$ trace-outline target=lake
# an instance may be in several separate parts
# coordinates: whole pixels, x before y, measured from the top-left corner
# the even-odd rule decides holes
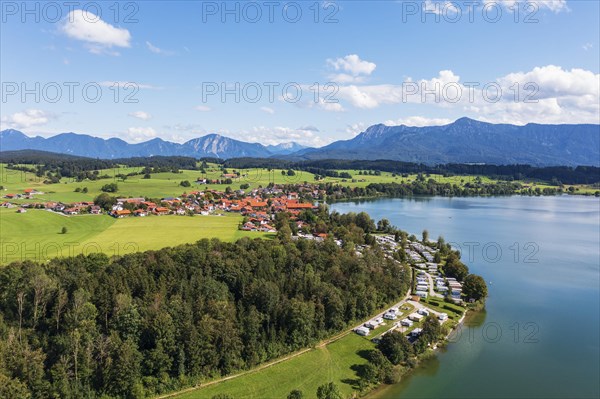
[[[451,343],[433,359],[425,362],[399,384],[383,388],[371,396],[381,399],[407,398],[600,398],[600,327],[600,199],[576,196],[536,197],[513,196],[485,198],[442,198],[380,199],[369,201],[335,203],[330,208],[342,213],[366,211],[375,219],[387,218],[396,226],[419,237],[425,228],[433,241],[440,235],[462,252],[462,259],[472,272],[483,276],[488,283],[489,293],[485,311],[470,318],[460,333],[456,333]]]

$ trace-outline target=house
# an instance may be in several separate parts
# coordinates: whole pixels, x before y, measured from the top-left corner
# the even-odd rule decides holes
[[[114,213],[115,217],[120,218],[127,217],[131,215],[131,211],[127,210],[128,209],[124,209],[122,210],[118,210]]]
[[[415,293],[415,295],[421,298],[427,298],[428,295],[426,291],[418,290]]]
[[[428,309],[424,308],[420,308],[417,312],[421,315],[425,316],[429,316],[430,313]]]
[[[154,213],[157,215],[165,215],[169,214],[169,209],[165,207],[157,207],[154,209]]]
[[[67,208],[63,210],[63,213],[67,215],[78,215],[79,212],[77,208],[71,207],[73,208]]]
[[[442,321],[444,321],[448,319],[448,315],[445,313],[441,313],[438,315],[438,319]]]
[[[90,207],[90,214],[101,214],[102,211],[100,207],[95,205]]]
[[[19,208],[17,211],[17,213],[26,213],[27,211],[27,210],[23,208]]]
[[[134,212],[134,216],[144,217],[147,216],[147,211],[143,209],[136,209]]]
[[[370,330],[366,327],[362,326],[357,328],[356,327],[355,332],[359,335],[364,336],[368,336],[370,332]]]

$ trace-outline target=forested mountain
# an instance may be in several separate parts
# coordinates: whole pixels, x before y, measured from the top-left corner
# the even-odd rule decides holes
[[[338,141],[322,148],[303,150],[293,155],[305,159],[333,159],[392,160],[422,163],[430,165],[448,163],[526,164],[538,166],[571,165],[569,166],[588,165],[600,166],[600,125],[552,125],[530,124],[523,126],[485,123],[466,118],[462,118],[451,124],[443,126],[421,127],[374,125],[351,140]]]
[[[361,160],[393,160],[431,165],[451,163],[480,163],[500,165],[513,164],[527,164],[537,166],[576,166],[581,165],[600,166],[600,125],[552,125],[530,124],[524,126],[485,123],[466,118],[462,118],[449,125],[421,127],[374,125],[352,139],[339,141],[320,148],[305,148],[296,143],[286,143],[275,146],[267,146],[257,143],[248,143],[215,134],[211,134],[190,140],[182,144],[174,143],[157,138],[139,144],[131,144],[117,138],[103,139],[81,134],[65,133],[48,138],[29,137],[16,130],[5,130],[0,133],[0,151],[33,149],[105,159],[154,156],[159,155],[165,156],[212,157],[223,159],[248,157],[253,158],[277,157],[296,161],[330,159]]]

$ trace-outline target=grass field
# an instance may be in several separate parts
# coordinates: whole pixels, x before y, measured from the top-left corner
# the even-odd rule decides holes
[[[31,210],[23,214],[16,213],[15,208],[9,209],[1,208],[0,213],[0,263],[4,264],[17,260],[29,259],[34,260],[44,260],[54,257],[62,257],[84,253],[103,252],[109,255],[121,255],[127,253],[160,248],[194,242],[203,238],[215,237],[225,241],[234,241],[244,236],[268,238],[272,236],[264,233],[239,231],[237,227],[242,218],[236,214],[228,214],[224,216],[156,216],[116,219],[106,215],[91,215],[67,216],[43,210]],[[67,228],[67,234],[61,234],[62,226]]]
[[[1,195],[22,193],[28,187],[44,192],[44,194],[35,196],[35,200],[17,200],[13,202],[34,202],[53,201],[66,202],[91,201],[99,194],[103,185],[114,182],[118,184],[118,192],[114,195],[122,197],[133,197],[160,198],[181,195],[185,192],[208,189],[223,190],[229,185],[221,184],[194,184],[197,178],[220,179],[222,172],[214,165],[209,165],[205,174],[195,170],[183,170],[179,173],[162,173],[152,174],[150,179],[143,179],[141,175],[132,176],[123,181],[114,176],[134,172],[140,172],[141,168],[124,167],[99,171],[100,175],[108,175],[112,178],[79,182],[64,177],[59,184],[43,184],[44,179],[29,173],[7,169],[4,164],[0,164],[0,186],[4,186]],[[270,183],[283,184],[290,184],[308,182],[315,182],[313,174],[297,170],[295,176],[283,176],[280,170],[269,171],[265,169],[256,168],[237,170],[244,176],[234,180],[230,186],[237,190],[241,184],[249,184],[250,188],[265,187]],[[348,170],[354,179],[326,178],[320,182],[330,182],[355,187],[364,187],[372,183],[413,182],[417,176],[413,174],[406,177],[385,172],[380,175],[359,175],[359,170]],[[446,177],[434,174],[427,177],[442,183],[462,185],[475,182],[477,176],[456,176]],[[583,186],[574,186],[578,194],[593,194],[598,188]],[[549,186],[545,184],[521,181],[521,183],[533,185],[542,189]],[[184,188],[178,184],[185,179],[192,183],[192,187]],[[488,177],[479,177],[484,184],[496,182]],[[82,189],[88,187],[88,193],[75,192],[76,188]]]
[[[375,345],[368,339],[350,333],[337,341],[325,346],[313,349],[296,357],[259,371],[250,373],[240,377],[176,396],[179,399],[194,399],[211,398],[216,395],[226,393],[237,399],[247,398],[276,399],[286,398],[292,389],[302,390],[305,398],[315,398],[317,389],[321,385],[332,381],[338,386],[345,397],[349,397],[353,391],[353,386],[358,383],[358,377],[353,365],[366,364],[366,360],[360,355],[361,351],[373,349]]]

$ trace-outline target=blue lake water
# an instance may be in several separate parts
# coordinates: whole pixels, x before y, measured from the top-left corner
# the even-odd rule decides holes
[[[461,251],[463,260],[473,273],[482,275],[488,283],[489,293],[485,312],[474,316],[446,349],[442,350],[435,359],[426,362],[400,383],[380,390],[373,396],[383,398],[600,398],[600,202],[598,198],[574,196],[540,197],[512,197],[483,198],[445,198],[383,199],[332,204],[331,208],[342,213],[366,211],[375,219],[387,218],[396,226],[420,237],[423,229],[427,229],[432,240],[441,235]]]

